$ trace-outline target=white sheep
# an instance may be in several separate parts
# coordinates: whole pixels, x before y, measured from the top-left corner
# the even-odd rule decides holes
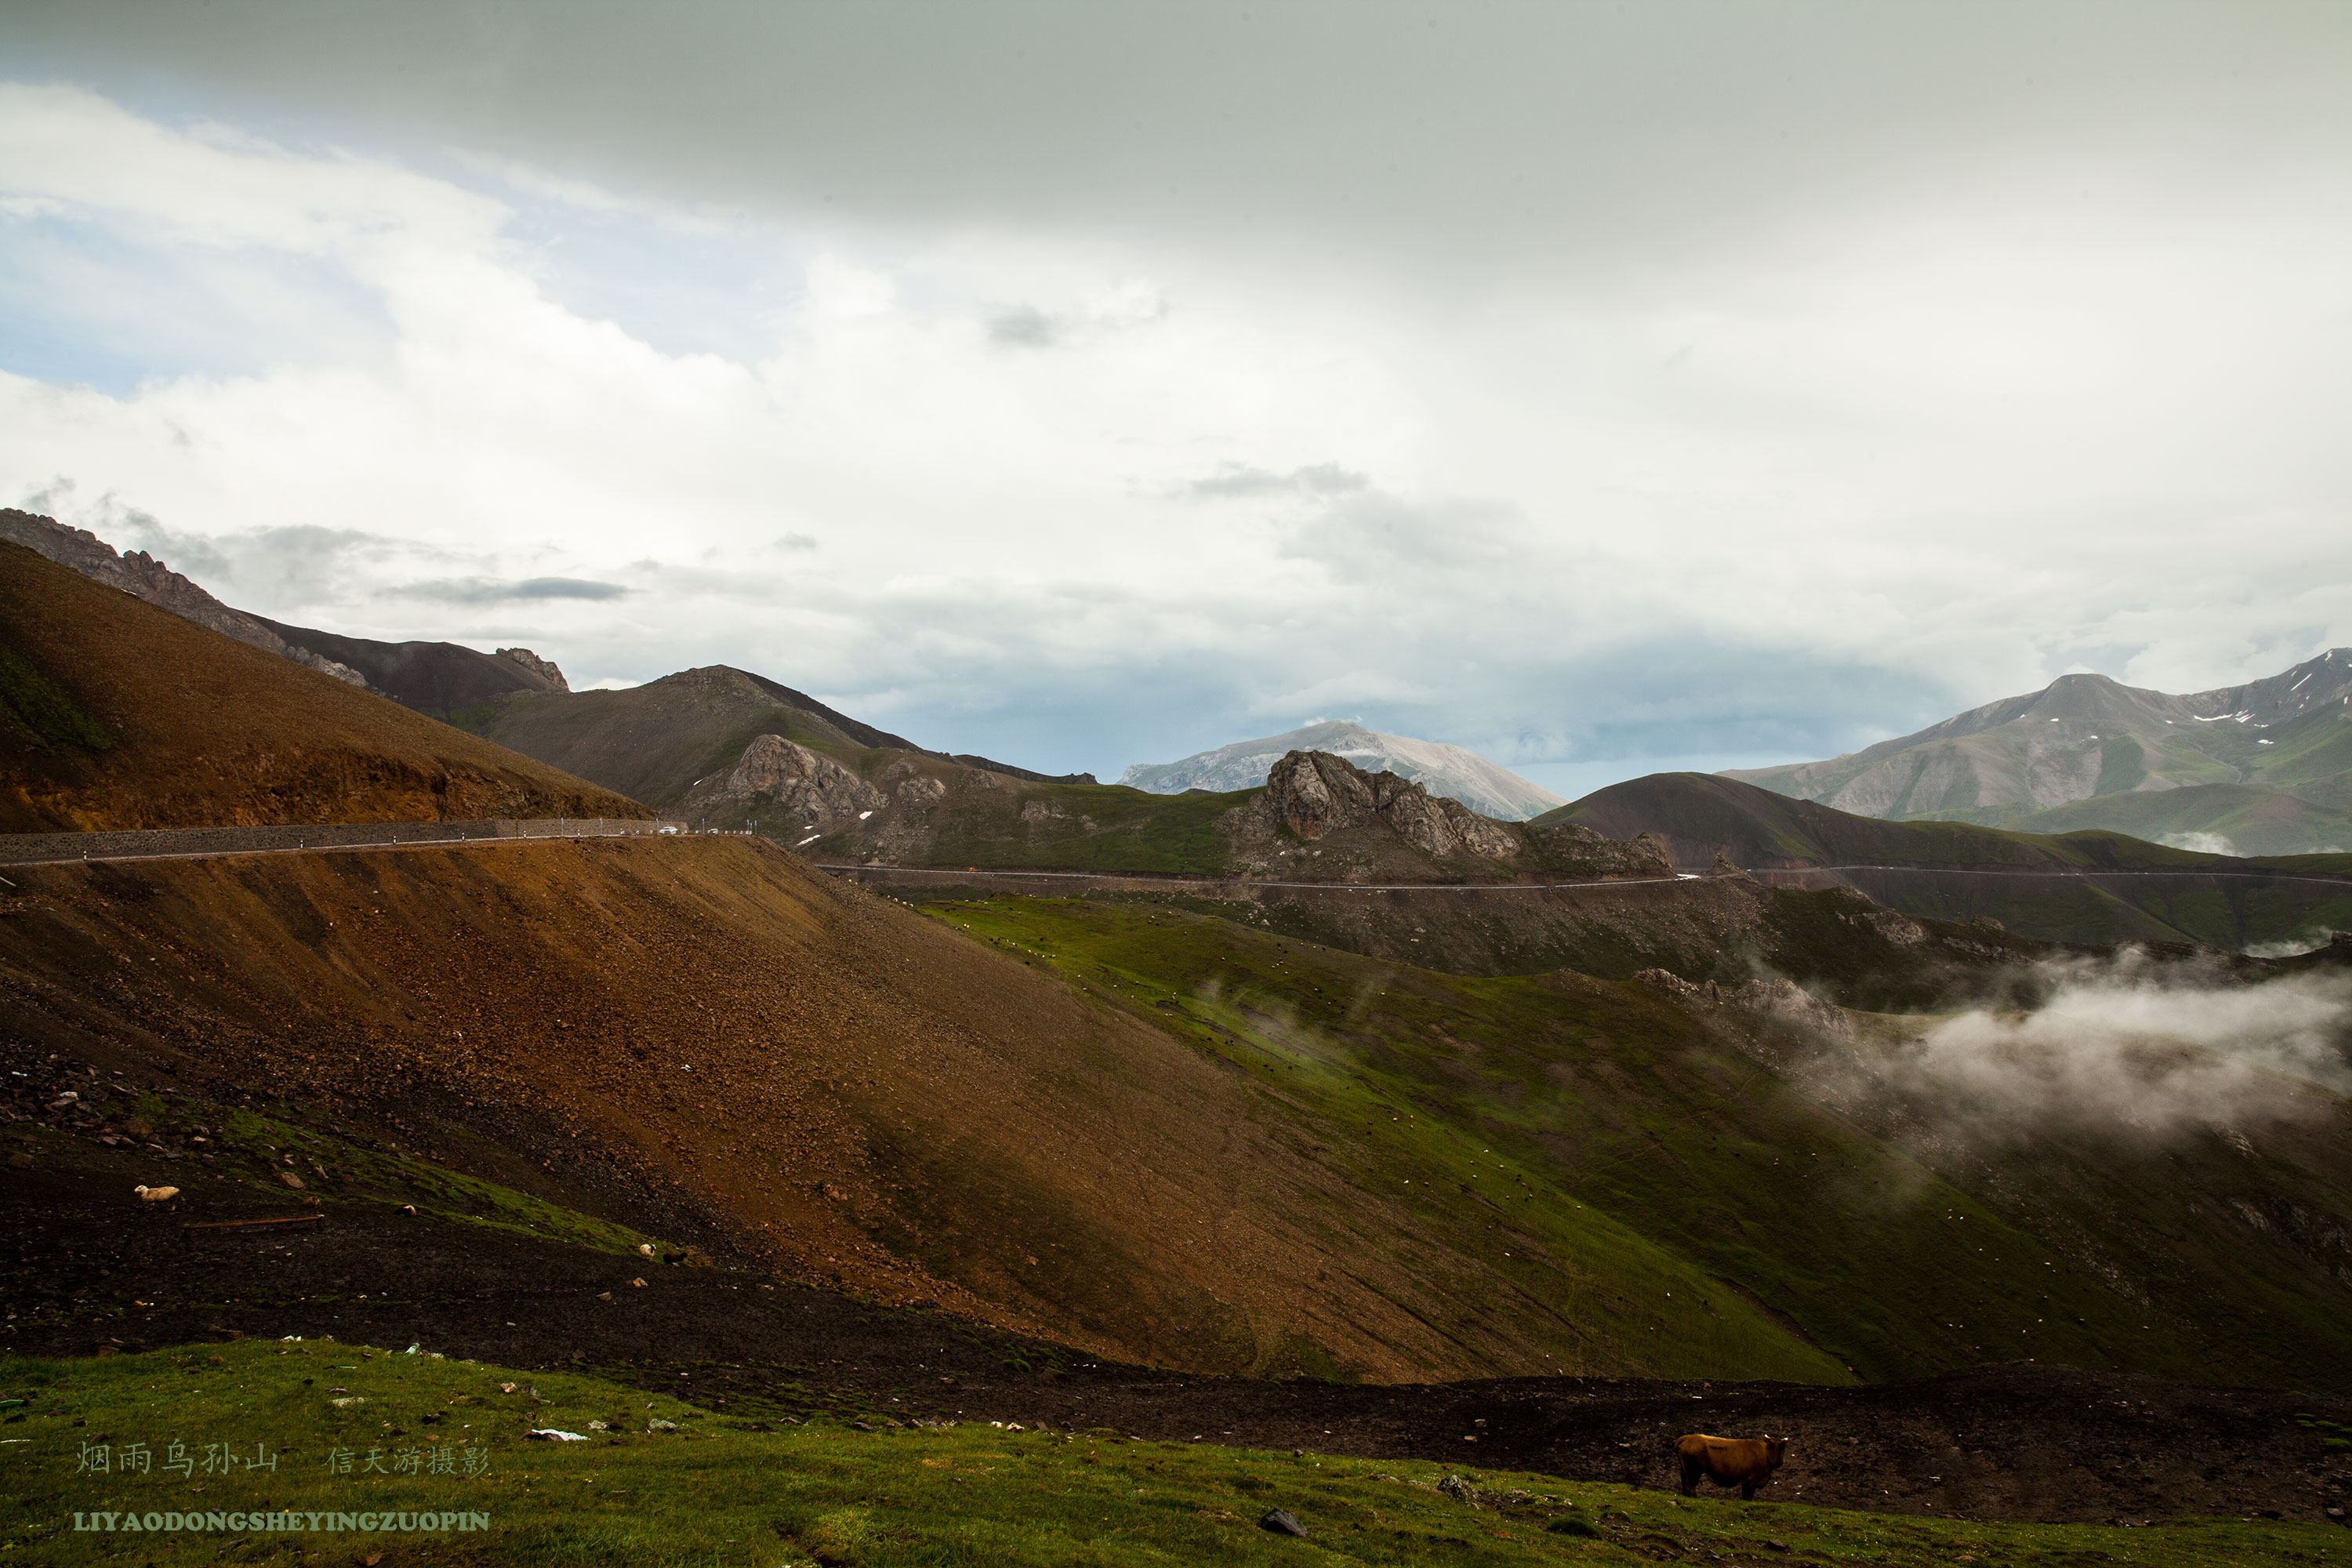
[[[134,1192],[145,1202],[152,1203],[167,1201],[178,1195],[180,1189],[175,1186],[158,1186],[152,1187],[142,1184],[134,1188]]]

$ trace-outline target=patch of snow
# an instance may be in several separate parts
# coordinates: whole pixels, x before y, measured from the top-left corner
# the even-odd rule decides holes
[[[810,837],[800,841],[793,847],[803,847],[816,841],[823,835],[811,835]]]
[[[872,810],[868,810],[860,813],[858,816],[858,820],[862,821],[869,818],[874,814]]]

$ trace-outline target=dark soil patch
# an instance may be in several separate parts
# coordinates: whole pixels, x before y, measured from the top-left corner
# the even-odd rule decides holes
[[[660,1388],[743,1422],[997,1420],[1067,1429],[1107,1428],[1146,1440],[1394,1458],[1481,1470],[1530,1469],[1577,1480],[1671,1487],[1673,1439],[1687,1430],[1789,1436],[1789,1459],[1766,1498],[1938,1517],[2132,1523],[2185,1514],[2280,1517],[2320,1522],[2352,1501],[2352,1451],[2327,1447],[2326,1422],[2352,1428],[2352,1401],[2019,1365],[1861,1388],[1561,1378],[1388,1386],[1212,1378],[1094,1362],[1069,1349],[1007,1334],[943,1310],[885,1307],[744,1269],[683,1266],[404,1214],[383,1204],[331,1205],[321,1212],[211,1174],[189,1173],[172,1205],[143,1205],[128,1194],[140,1162],[114,1151],[63,1149],[48,1141],[32,1168],[0,1168],[0,1216],[7,1239],[5,1343],[18,1354],[86,1355],[234,1337],[301,1335],[527,1367],[579,1364],[644,1389]],[[196,1221],[318,1214],[318,1223],[189,1231]]]

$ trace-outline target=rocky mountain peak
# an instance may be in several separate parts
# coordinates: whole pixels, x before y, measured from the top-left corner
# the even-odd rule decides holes
[[[1433,796],[1421,784],[1388,771],[1370,774],[1342,757],[1321,752],[1292,751],[1270,769],[1262,808],[1302,840],[1316,841],[1331,832],[1379,821],[1426,853],[1446,858],[1466,854],[1493,858],[1512,857],[1522,846],[1518,836],[1504,825],[1482,816],[1454,800]]]
[[[1369,773],[1341,755],[1294,749],[1271,766],[1263,790],[1223,818],[1219,828],[1234,847],[1236,863],[1252,873],[1313,871],[1318,879],[1361,880],[1390,877],[1427,879],[1433,859],[1457,874],[1610,878],[1672,876],[1673,866],[1664,845],[1648,835],[1620,842],[1572,823],[1535,825],[1498,822],[1391,772]]]
[[[1370,772],[1390,772],[1422,784],[1431,795],[1454,799],[1483,816],[1505,821],[1522,821],[1563,804],[1559,797],[1463,747],[1371,731],[1351,721],[1323,721],[1278,735],[1235,742],[1169,763],[1131,765],[1118,782],[1154,794],[1181,794],[1195,788],[1222,793],[1255,788],[1276,761],[1291,752],[1311,752],[1340,757]]]
[[[553,662],[542,658],[530,649],[520,647],[502,647],[495,650],[496,656],[511,661],[551,682],[555,689],[567,692],[571,689],[560,668]]]
[[[120,552],[88,531],[73,528],[47,517],[12,509],[0,509],[0,538],[26,547],[58,563],[225,635],[362,689],[370,684],[357,669],[294,645],[255,616],[225,605],[191,580],[143,552]]]

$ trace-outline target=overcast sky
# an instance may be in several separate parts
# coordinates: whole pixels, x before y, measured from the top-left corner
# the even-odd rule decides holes
[[[2352,636],[2352,5],[1968,4],[587,5],[16,4],[0,19],[0,496],[158,553],[236,605],[351,635],[533,646],[586,687],[724,661],[778,679],[928,745],[1097,774],[1329,717],[1470,746],[1570,796],[1622,776],[1826,757],[2081,668],[2175,691],[2254,678]]]

